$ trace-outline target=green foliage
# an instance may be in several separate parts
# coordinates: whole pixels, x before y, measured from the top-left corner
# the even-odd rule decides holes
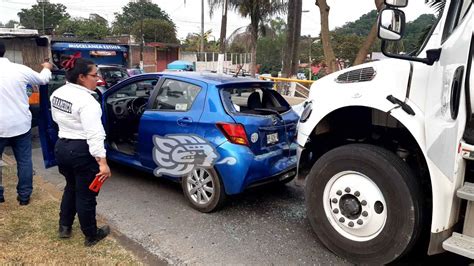
[[[402,40],[404,43],[405,51],[409,52],[418,50],[420,47],[427,34],[436,21],[436,16],[429,14],[423,14],[413,21],[406,24],[405,36]]]
[[[286,23],[283,19],[278,17],[278,18],[272,20],[265,24],[266,31],[266,35],[258,39],[257,44],[257,49],[258,51],[256,60],[258,65],[260,65],[260,73],[267,73],[278,72],[282,68],[282,64],[283,54],[286,37]]]
[[[43,7],[44,9],[44,25],[46,34],[50,34],[63,19],[67,19],[71,16],[66,12],[66,7],[62,4],[42,3],[34,5],[29,9],[22,9],[18,14],[20,19],[20,23],[26,28],[33,29],[38,29],[42,33],[43,23]]]
[[[229,52],[234,53],[246,53],[250,52],[251,33],[248,31],[238,34],[236,34],[232,39],[232,41],[229,46]]]
[[[73,19],[66,19],[62,20],[58,26],[57,30],[55,32],[60,35],[64,33],[71,33],[75,34],[78,38],[87,39],[93,39],[97,40],[107,36],[109,33],[109,29],[105,21],[98,20],[84,19],[77,18]]]
[[[113,23],[113,30],[114,34],[130,34],[136,25],[137,22],[140,22],[145,19],[155,19],[164,20],[170,23],[174,29],[176,27],[166,12],[162,10],[159,6],[153,3],[141,0],[138,3],[130,2],[122,8],[122,13],[115,13],[115,17],[116,19]],[[137,36],[138,38],[141,36]]]
[[[336,58],[339,58],[353,62],[359,49],[364,42],[377,18],[377,14],[376,10],[373,10],[368,13],[363,15],[357,20],[353,22],[349,22],[342,26],[331,31],[331,42]],[[401,40],[396,48],[405,51],[411,51],[416,50],[422,45],[420,39],[424,39],[423,36],[429,30],[436,20],[435,16],[427,14],[423,14],[415,20],[406,24],[405,36],[402,41]],[[322,45],[320,42],[312,45],[312,53],[313,63],[318,63],[324,60]],[[308,62],[308,44],[303,43],[300,58],[302,62]],[[378,39],[374,44],[370,52],[375,52],[380,51],[380,42]]]
[[[369,34],[373,25],[377,18],[377,10],[373,10],[368,13],[363,15],[357,20],[353,22],[349,22],[345,24],[341,27],[337,28],[332,32],[338,34],[351,35],[355,35],[363,37],[367,37]]]
[[[19,24],[19,22],[14,20],[10,20],[5,24],[4,25],[0,23],[0,27],[2,25],[7,28],[14,28],[15,24]]]
[[[180,43],[176,37],[176,30],[173,24],[166,20],[160,19],[154,19],[148,18],[143,20],[143,32],[144,38],[146,42],[152,42],[175,43]],[[141,22],[137,21],[133,25],[131,33],[136,36],[140,36]]]
[[[181,47],[182,51],[193,52],[197,52],[200,50],[201,34],[199,33],[189,33],[183,43]],[[209,30],[204,33],[204,50],[208,52],[218,52],[218,48],[219,50],[218,44],[216,40],[211,40],[210,42],[209,38],[212,34],[212,30]]]

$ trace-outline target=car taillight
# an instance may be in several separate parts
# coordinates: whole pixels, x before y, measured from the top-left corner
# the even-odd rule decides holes
[[[248,147],[248,141],[244,126],[242,124],[220,123],[216,123],[217,126],[231,143],[243,145],[247,145]]]
[[[97,80],[97,86],[107,86],[107,83],[103,80],[100,78]]]

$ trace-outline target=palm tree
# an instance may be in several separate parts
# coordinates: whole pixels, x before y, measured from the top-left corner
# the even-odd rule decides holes
[[[439,14],[441,14],[444,10],[446,4],[446,0],[425,0],[425,3],[429,5],[430,7],[434,8],[435,11]]]
[[[251,53],[251,67],[250,71],[252,76],[254,76],[256,72],[256,64],[257,42],[259,30],[265,21],[270,17],[274,15],[281,14],[285,12],[287,7],[287,0],[229,0],[228,8],[230,8],[236,11],[243,17],[249,17],[251,21],[250,25],[251,39],[251,43],[250,47]]]
[[[221,29],[219,43],[219,52],[224,55],[226,48],[226,41],[227,21],[227,13],[229,4],[229,0],[208,0],[208,3],[210,7],[210,15],[212,18],[215,9],[221,6],[222,6],[223,10],[221,24]]]
[[[296,75],[299,51],[299,44],[301,29],[302,0],[289,0],[288,4],[287,25],[287,45],[284,53],[283,68],[282,75],[285,77]]]

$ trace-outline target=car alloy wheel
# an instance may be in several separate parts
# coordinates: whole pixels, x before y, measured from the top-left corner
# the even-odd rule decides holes
[[[202,212],[211,212],[218,209],[224,203],[226,196],[222,183],[216,171],[211,168],[205,168],[197,167],[189,174],[182,178],[182,182],[181,182],[184,194],[189,201],[192,207]]]

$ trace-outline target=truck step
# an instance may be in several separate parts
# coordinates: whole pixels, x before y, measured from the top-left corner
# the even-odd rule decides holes
[[[462,256],[467,257],[471,259],[474,259],[474,238],[464,235],[458,233],[454,233],[451,237],[444,241],[442,245],[445,250],[449,251]]]
[[[464,186],[457,190],[457,196],[462,199],[464,199],[470,201],[474,201],[474,183],[465,182],[464,185]]]

